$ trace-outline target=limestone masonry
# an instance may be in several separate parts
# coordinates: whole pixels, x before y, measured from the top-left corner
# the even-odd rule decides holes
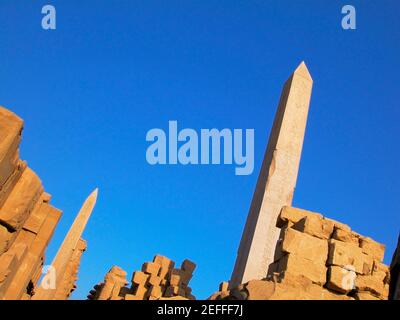
[[[303,61],[287,81],[284,86],[238,251],[236,261],[230,281],[221,283],[219,290],[210,296],[210,300],[388,300],[400,300],[400,239],[390,267],[383,263],[385,246],[352,230],[348,225],[329,219],[321,214],[292,207],[292,201],[298,173],[313,83],[310,73]],[[95,205],[97,197],[97,189],[87,198],[73,223],[46,274],[42,278],[46,250],[61,216],[61,211],[50,204],[51,196],[45,192],[39,177],[19,157],[19,148],[24,121],[10,111],[0,106],[0,299],[27,300],[67,300],[75,288],[82,254],[87,250],[87,244],[81,237]],[[144,263],[141,271],[134,272],[129,282],[125,271],[115,265],[105,276],[104,281],[96,285],[88,296],[89,300],[195,300],[189,284],[196,266],[191,260],[184,260],[179,268],[175,268],[175,262],[163,256],[157,254],[152,261]]]

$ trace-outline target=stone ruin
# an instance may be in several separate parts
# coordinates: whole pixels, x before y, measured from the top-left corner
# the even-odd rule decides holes
[[[387,300],[389,295],[390,273],[389,267],[382,263],[384,255],[385,246],[355,232],[347,225],[324,217],[320,214],[291,207],[283,207],[277,221],[277,227],[281,229],[280,236],[275,252],[274,261],[269,267],[266,278],[258,280],[252,280],[246,283],[230,289],[227,283],[222,283],[219,291],[211,296],[211,300],[233,299],[240,300],[366,300]]]
[[[88,300],[196,300],[192,294],[192,290],[189,285],[191,279],[196,266],[194,263],[187,259],[183,261],[180,268],[174,268],[175,262],[161,255],[156,255],[152,262],[147,262],[142,265],[142,271],[135,271],[132,276],[130,287],[127,287],[128,283],[126,279],[127,273],[117,266],[113,266],[106,275],[103,282],[95,286],[88,296]]]
[[[23,127],[23,122],[18,116],[0,106],[0,299],[13,300],[29,300],[33,297],[37,289],[45,259],[45,251],[52,237],[61,216],[61,211],[50,204],[51,196],[45,192],[39,177],[28,167],[26,162],[19,159],[19,148]],[[62,283],[54,293],[57,299],[67,299],[75,287],[80,257],[86,247],[86,242],[80,240],[66,266],[66,271],[61,277]]]
[[[320,214],[292,207],[313,84],[312,77],[303,61],[285,83],[281,96],[240,244],[235,264],[230,281],[221,284],[218,292],[214,293],[209,299],[270,300],[298,299],[307,300],[373,300],[400,299],[400,239],[390,267],[382,263],[385,246],[353,231],[350,227],[342,223],[328,219]],[[86,249],[86,242],[80,238],[97,200],[97,188],[86,200],[51,265],[56,271],[56,288],[51,290],[39,284],[45,259],[45,252],[62,212],[49,204],[51,196],[44,191],[40,179],[19,157],[19,146],[24,122],[10,111],[0,107],[0,299],[28,300],[63,300],[68,298],[75,288],[81,256]],[[126,278],[127,272],[115,266],[107,274],[103,282],[95,286],[87,297],[92,300],[133,300],[194,299],[189,284],[196,264],[186,259],[180,269],[174,268],[174,262],[165,257],[157,255],[152,262],[143,264],[142,270],[134,273],[129,287]]]

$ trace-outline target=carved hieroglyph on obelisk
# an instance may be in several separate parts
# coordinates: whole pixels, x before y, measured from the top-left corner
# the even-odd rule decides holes
[[[291,205],[297,178],[308,113],[313,81],[304,62],[302,62],[286,82],[281,95],[278,109],[276,113],[267,148],[264,158],[239,248],[237,258],[230,283],[230,288],[254,279],[261,279],[266,277],[269,264],[273,262],[275,249],[280,231],[276,226],[277,219],[282,207]]]
[[[82,207],[68,232],[51,265],[52,269],[47,275],[43,278],[42,282],[33,298],[35,300],[52,300],[54,297],[57,289],[60,285],[69,262],[85,228],[96,202],[98,193],[98,189],[95,189],[85,201]],[[55,288],[48,288],[47,282],[51,283],[50,279],[45,278],[48,276],[51,277],[51,271],[55,271]]]

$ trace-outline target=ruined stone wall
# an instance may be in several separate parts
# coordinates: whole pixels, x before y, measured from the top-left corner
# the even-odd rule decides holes
[[[44,191],[41,181],[37,175],[27,166],[26,162],[19,159],[19,148],[23,126],[23,121],[13,113],[0,106],[0,299],[10,299],[14,300],[25,299],[30,299],[34,293],[41,275],[45,257],[45,252],[61,215],[61,211],[49,204],[51,196]],[[74,268],[71,263],[71,275]],[[71,289],[64,288],[67,292]]]
[[[173,261],[163,256],[156,255],[152,262],[147,262],[142,265],[142,271],[137,271],[133,273],[130,287],[127,286],[128,282],[126,279],[127,273],[119,267],[114,266],[107,274],[103,282],[95,286],[88,296],[89,300],[152,300],[175,299],[181,299],[194,300],[195,298],[189,285],[191,279],[196,266],[194,263],[188,260],[184,260],[180,268],[174,268],[175,264]]]
[[[320,214],[290,207],[284,207],[278,219],[277,224],[281,231],[274,258],[274,263],[270,264],[267,278],[263,280],[254,280],[228,291],[228,284],[222,284],[219,292],[212,295],[209,299],[247,299],[276,300],[293,299],[316,300],[371,300],[388,300],[390,277],[389,267],[382,263],[385,247],[381,244],[352,231],[350,227],[344,224],[324,217]]]

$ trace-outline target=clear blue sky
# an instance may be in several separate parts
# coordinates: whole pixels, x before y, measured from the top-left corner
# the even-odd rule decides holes
[[[26,121],[21,155],[40,176],[47,191],[53,195],[52,203],[65,211],[47,255],[51,259],[86,196],[98,185],[100,191],[97,205],[84,235],[89,247],[83,259],[75,298],[84,298],[93,285],[101,280],[114,263],[131,273],[159,252],[179,262],[188,257],[198,264],[192,283],[195,296],[205,298],[217,289],[220,282],[229,278],[283,83],[301,60],[305,60],[314,79],[314,88],[294,205],[306,209],[317,211],[351,225],[355,231],[369,236],[387,245],[386,263],[390,261],[398,235],[400,222],[399,136],[400,6],[399,1],[350,1],[357,9],[357,29],[345,31],[341,28],[341,9],[348,1],[173,1],[50,0],[43,1],[1,0],[0,5],[0,104],[14,111]],[[233,166],[150,166],[146,161],[146,132],[152,128],[167,128],[168,120],[177,120],[180,128],[255,128],[255,170],[251,176],[235,176]],[[41,28],[41,7],[51,3],[57,8],[57,30],[48,32]]]

